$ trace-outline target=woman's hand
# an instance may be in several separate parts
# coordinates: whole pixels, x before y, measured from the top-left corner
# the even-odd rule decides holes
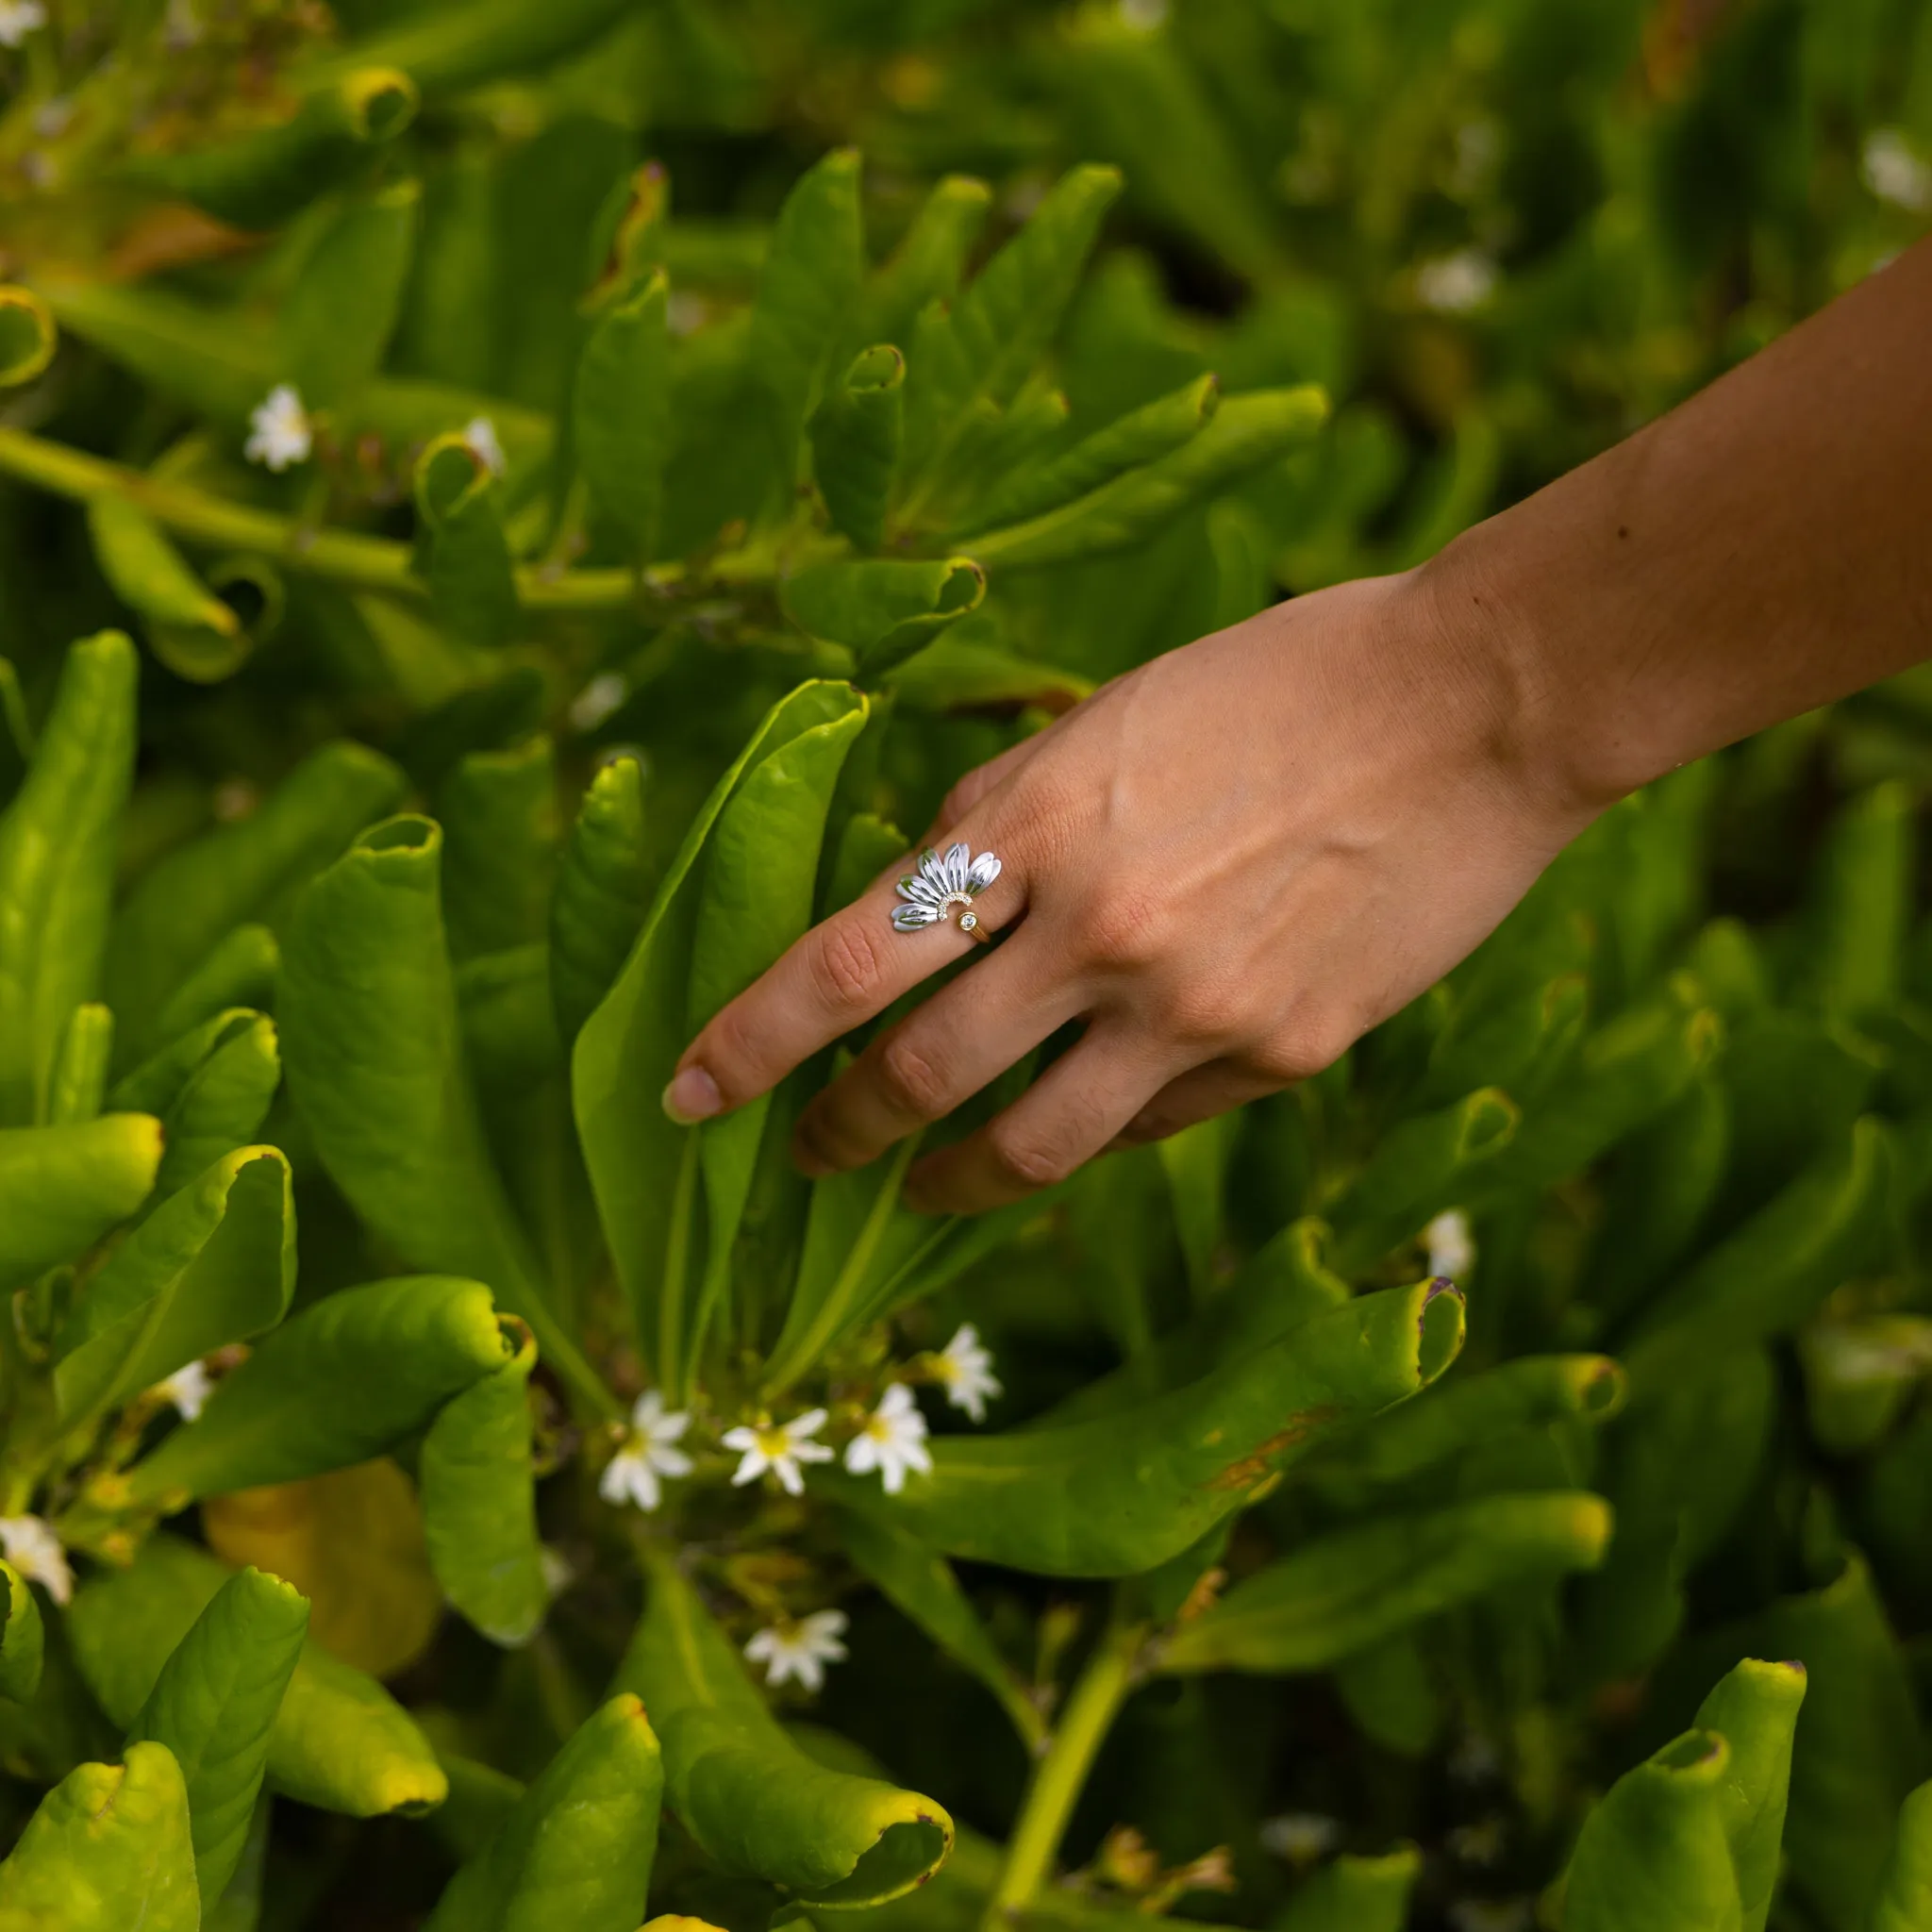
[[[959,1106],[1069,1021],[1084,1021],[1084,1037],[981,1130],[914,1166],[907,1198],[926,1210],[983,1210],[1057,1181],[1108,1146],[1154,1140],[1316,1073],[1457,961],[1497,924],[1590,811],[1561,803],[1524,753],[1518,676],[1498,627],[1445,624],[1424,577],[1412,575],[1353,583],[1286,604],[1123,675],[1035,738],[968,775],[946,802],[932,839],[997,854],[1004,870],[973,909],[1004,941],[874,1041],[799,1120],[795,1158],[813,1175],[858,1166]],[[951,923],[902,935],[891,926],[898,868],[804,938],[692,1041],[665,1097],[674,1117],[693,1121],[742,1104],[974,946]]]

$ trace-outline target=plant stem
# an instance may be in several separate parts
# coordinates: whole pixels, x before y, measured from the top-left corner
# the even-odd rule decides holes
[[[1050,1877],[1064,1833],[1099,1748],[1137,1676],[1135,1666],[1148,1625],[1117,1618],[1108,1626],[1074,1687],[1045,1752],[1034,1770],[1000,1876],[982,1921],[982,1932],[1003,1932]]]

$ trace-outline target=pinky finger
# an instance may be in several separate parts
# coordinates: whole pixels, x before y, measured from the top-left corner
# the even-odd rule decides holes
[[[1227,1061],[1211,1061],[1179,1075],[1155,1093],[1114,1140],[1111,1148],[1128,1148],[1160,1141],[1282,1089],[1284,1082],[1239,1069]]]

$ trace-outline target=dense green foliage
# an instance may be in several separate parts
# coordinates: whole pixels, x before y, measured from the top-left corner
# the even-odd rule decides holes
[[[1602,819],[1467,964],[1313,1082],[972,1223],[923,1220],[898,1203],[906,1154],[814,1185],[790,1168],[788,1128],[834,1057],[733,1117],[680,1129],[657,1098],[691,1031],[902,851],[953,778],[1126,666],[1298,591],[1407,563],[1715,374],[1913,238],[1932,202],[1932,16],[1902,0],[1021,4],[975,0],[179,0],[0,7],[0,1927],[631,1932],[649,1916],[921,1932],[1191,1918],[1287,1931],[1932,1932],[1932,1772],[1920,1715],[1932,1623],[1932,956],[1916,845],[1932,687],[1914,675],[1674,775]]]

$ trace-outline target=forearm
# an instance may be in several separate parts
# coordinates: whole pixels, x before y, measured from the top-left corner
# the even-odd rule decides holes
[[[1665,771],[1932,656],[1932,242],[1923,243],[1657,423],[1452,543],[1421,575],[1451,635],[1505,664],[1517,753],[1557,793],[1562,808],[1586,815]]]

